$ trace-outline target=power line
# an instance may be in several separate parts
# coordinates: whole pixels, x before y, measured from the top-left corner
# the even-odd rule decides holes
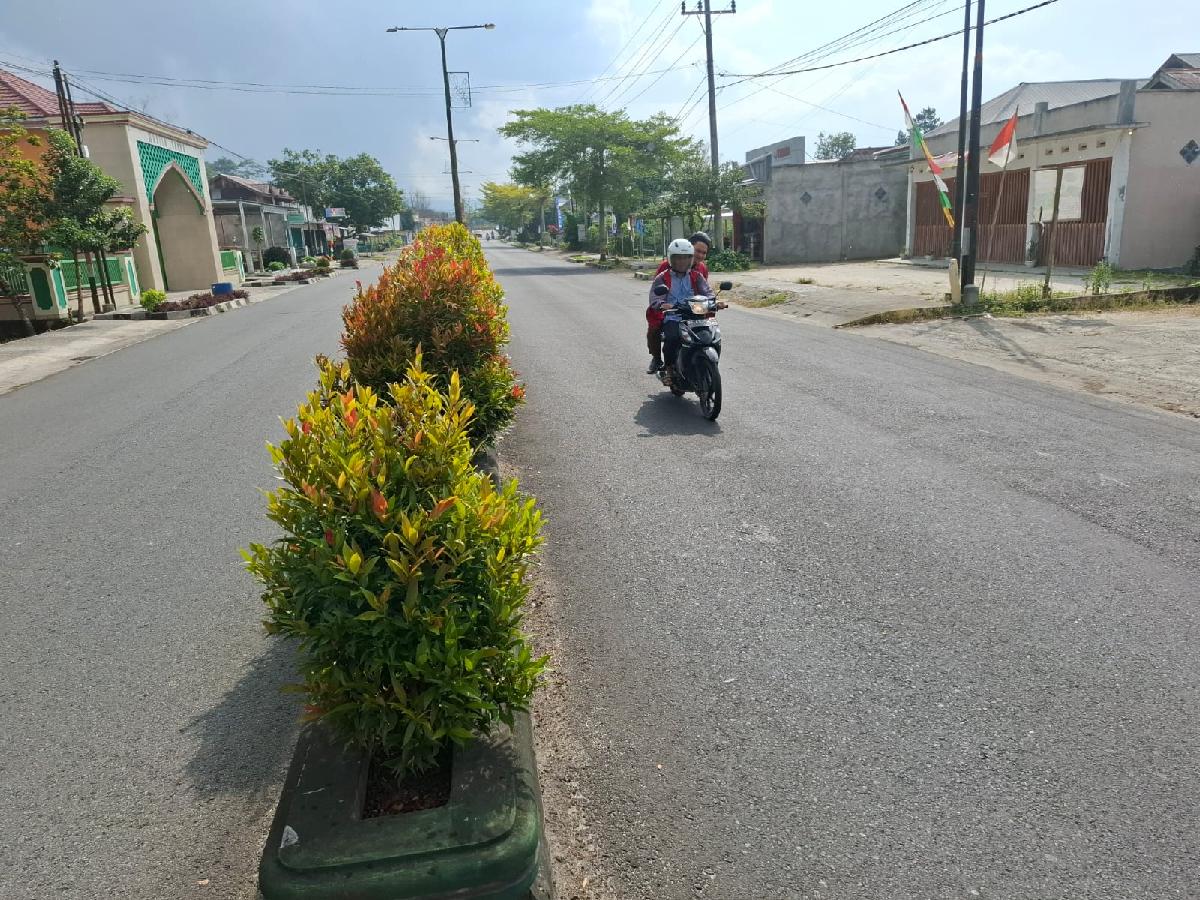
[[[602,107],[612,98],[619,93],[627,80],[641,67],[649,65],[653,58],[655,43],[659,39],[674,16],[674,9],[668,9],[667,15],[656,24],[640,46],[640,52],[636,51],[631,58],[635,61],[629,66],[629,70],[613,88],[594,104],[598,107]]]
[[[775,86],[787,79],[791,73],[778,71],[782,66],[802,60],[812,63],[827,58],[839,51],[861,46],[868,46],[879,41],[882,36],[878,33],[889,28],[888,34],[902,33],[949,12],[944,12],[898,27],[903,21],[940,3],[957,2],[957,0],[916,0],[849,33],[778,65],[762,73],[762,77],[773,77]],[[765,90],[766,85],[728,102],[724,108],[730,107],[753,97]],[[739,81],[732,82],[725,87],[733,87],[750,79],[743,78]],[[723,73],[721,77],[734,77]]]
[[[627,49],[638,36],[654,14],[662,5],[665,0],[658,0],[651,7],[649,11],[630,37],[604,69],[601,71],[600,76],[604,76],[618,61]],[[581,97],[581,101],[585,100],[592,92],[591,88]]]
[[[829,113],[886,131],[895,131],[895,126],[884,126],[877,123],[868,121],[804,99],[769,84],[766,89],[785,97]],[[845,91],[844,90],[836,92],[835,97]]]
[[[665,75],[660,75],[634,96],[623,101],[626,107],[630,106],[637,100],[662,80]],[[692,51],[699,42],[703,39],[703,35],[699,35],[674,61],[672,67],[676,66],[686,55]],[[670,68],[668,71],[674,70]]]
[[[732,82],[730,86],[749,80],[780,75],[792,75],[834,68],[878,58],[940,41],[963,34],[961,28],[948,33],[910,44],[867,56],[824,65],[779,72],[768,72],[749,74],[722,73],[722,77],[740,78],[740,81]],[[1056,3],[1059,0],[1042,0],[1044,1],[987,21],[983,25],[991,25]],[[976,26],[971,26],[974,31]]]

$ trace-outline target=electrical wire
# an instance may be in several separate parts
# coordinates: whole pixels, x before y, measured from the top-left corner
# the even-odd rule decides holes
[[[664,2],[670,2],[670,0],[658,0],[651,8],[630,37],[602,71],[597,79],[606,75],[618,62],[626,50],[633,42]],[[580,102],[584,102],[594,89],[594,85],[582,96]]]
[[[644,69],[648,67],[653,58],[653,53],[656,48],[656,43],[665,31],[669,22],[677,15],[672,7],[667,12],[666,16],[659,20],[647,37],[640,46],[640,51],[635,51],[632,62],[625,76],[594,104],[598,107],[603,107],[620,94],[627,80],[635,74],[640,68]]]

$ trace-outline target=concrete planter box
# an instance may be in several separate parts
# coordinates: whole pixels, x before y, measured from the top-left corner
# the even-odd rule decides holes
[[[512,731],[503,726],[452,755],[451,797],[444,807],[370,819],[361,819],[370,761],[362,751],[347,749],[321,724],[309,726],[301,735],[260,864],[260,889],[265,900],[335,900],[402,900],[406,898],[493,898],[509,900],[530,897],[544,860],[541,813],[529,718],[518,714]]]

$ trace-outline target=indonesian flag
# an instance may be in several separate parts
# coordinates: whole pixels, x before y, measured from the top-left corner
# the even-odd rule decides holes
[[[1001,130],[989,150],[988,157],[990,162],[1002,169],[1006,168],[1009,163],[1016,155],[1016,142],[1015,133],[1019,114],[1015,110],[1013,115]]]
[[[949,227],[954,228],[954,219],[947,186],[941,176],[943,170],[941,166],[932,155],[919,128],[914,121],[901,93],[900,100],[902,105],[906,123],[911,135],[912,146],[921,151],[927,163],[934,180],[939,196],[939,201],[945,218]]]

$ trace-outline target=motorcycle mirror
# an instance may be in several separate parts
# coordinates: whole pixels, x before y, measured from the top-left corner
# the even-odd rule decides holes
[[[655,295],[660,297],[665,296],[670,292],[666,285],[661,284],[653,287],[653,292]]]
[[[719,284],[719,289],[722,291],[727,291],[733,289],[733,283],[730,281],[724,281]]]

